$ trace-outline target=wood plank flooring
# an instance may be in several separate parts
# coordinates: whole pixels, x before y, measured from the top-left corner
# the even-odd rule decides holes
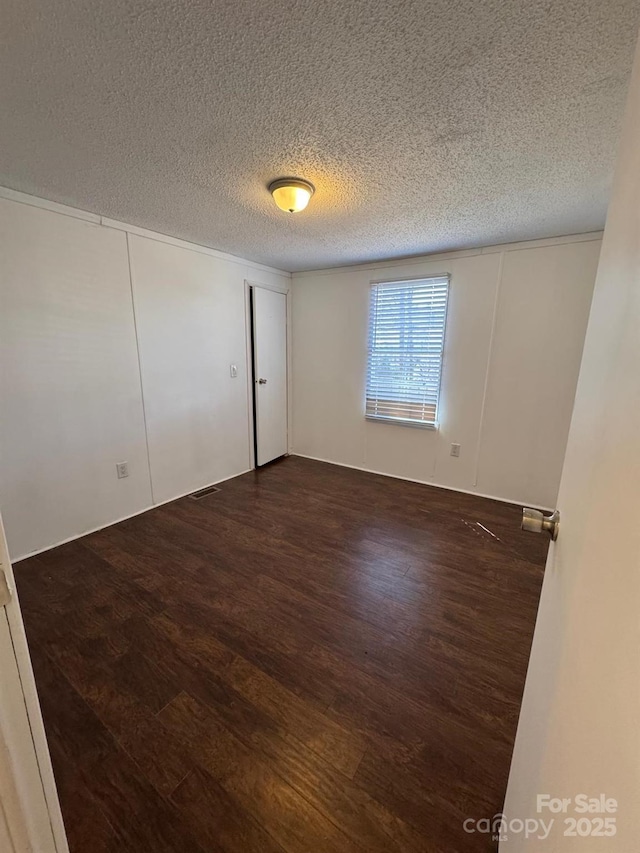
[[[221,491],[199,501],[182,499],[17,564],[16,577],[72,853],[400,853],[418,853],[495,850],[489,836],[463,832],[464,818],[492,817],[503,801],[548,541],[519,531],[519,507],[292,457],[222,484]]]

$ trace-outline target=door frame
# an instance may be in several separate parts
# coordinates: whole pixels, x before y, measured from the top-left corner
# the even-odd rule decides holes
[[[291,344],[292,338],[292,296],[290,284],[269,283],[252,279],[245,279],[245,315],[246,349],[247,399],[248,423],[248,438],[250,469],[256,469],[255,440],[254,388],[253,369],[253,338],[251,304],[251,289],[257,287],[284,294],[286,298],[286,348],[287,370],[287,454],[292,453],[292,366],[291,362],[292,350]]]
[[[0,561],[11,595],[9,602],[0,608],[0,664],[3,674],[3,682],[0,691],[0,790],[3,796],[0,830],[0,839],[8,836],[16,853],[26,853],[31,850],[46,853],[69,853],[67,841],[42,717],[11,563],[0,516]]]

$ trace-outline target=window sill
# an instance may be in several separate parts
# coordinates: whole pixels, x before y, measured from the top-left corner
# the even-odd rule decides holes
[[[371,415],[364,415],[367,421],[380,423],[397,425],[407,427],[431,430],[438,430],[438,424],[431,422],[423,422],[414,420],[398,418],[386,417]]]

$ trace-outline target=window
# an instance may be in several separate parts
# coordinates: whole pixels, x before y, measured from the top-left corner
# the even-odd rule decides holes
[[[441,376],[449,282],[449,275],[444,275],[411,281],[377,283],[372,285],[370,299],[368,362],[366,396],[366,418],[427,427],[436,427]]]

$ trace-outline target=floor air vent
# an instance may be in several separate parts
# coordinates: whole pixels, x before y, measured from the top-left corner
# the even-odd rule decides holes
[[[209,486],[193,493],[188,495],[189,499],[195,500],[199,500],[211,495],[220,491],[220,488],[213,486]]]

